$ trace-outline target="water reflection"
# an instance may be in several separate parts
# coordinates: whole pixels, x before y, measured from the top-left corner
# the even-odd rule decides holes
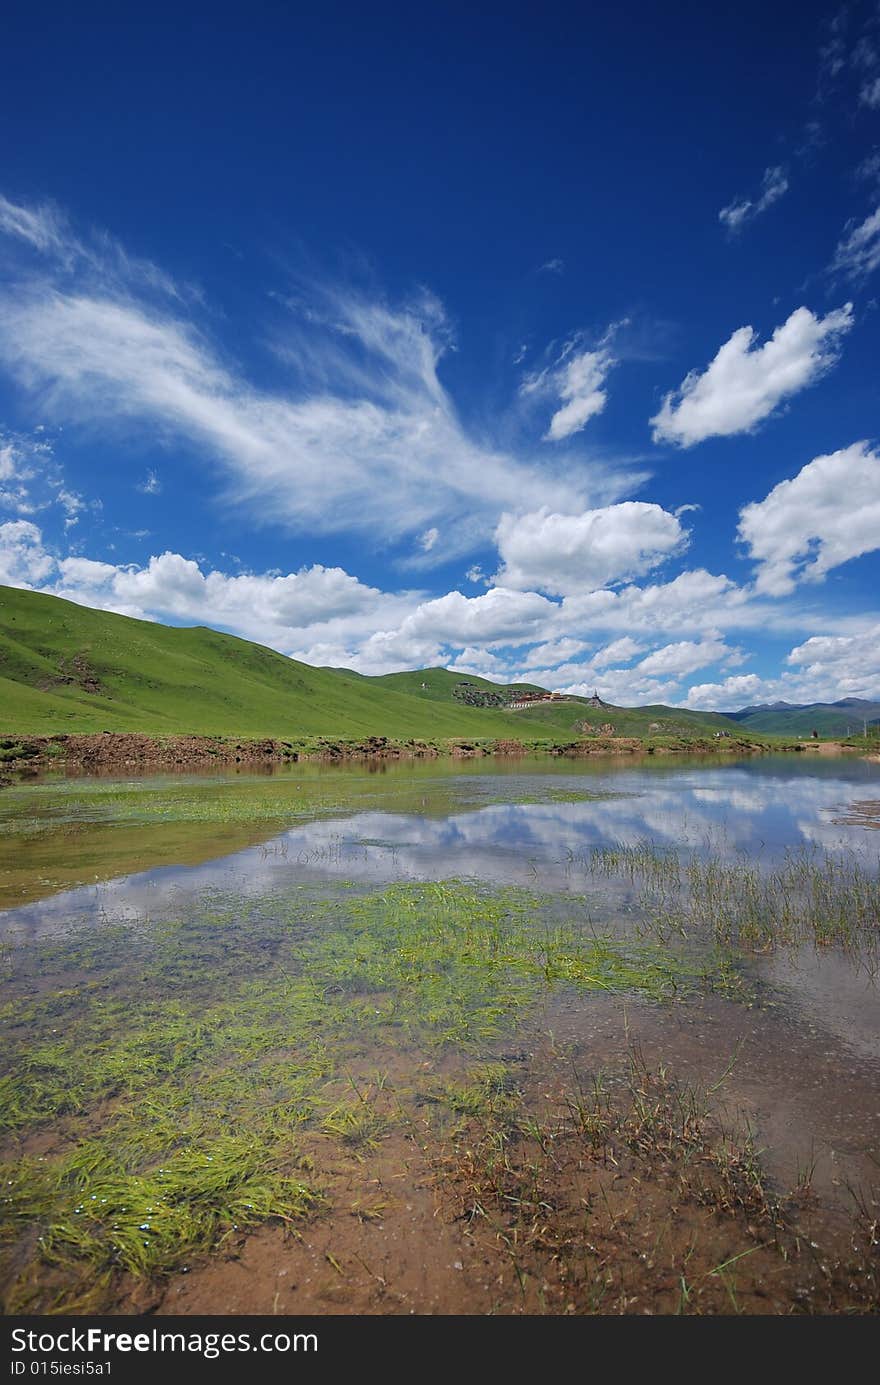
[[[97,912],[123,920],[163,914],[208,891],[231,889],[251,897],[274,891],[293,880],[349,879],[370,882],[472,878],[491,884],[515,884],[576,893],[587,887],[586,863],[593,849],[651,841],[657,849],[710,854],[730,864],[742,860],[771,868],[790,850],[855,851],[867,869],[876,868],[880,851],[877,833],[868,826],[835,822],[854,800],[878,793],[880,767],[859,761],[801,763],[781,758],[722,765],[640,766],[604,772],[541,772],[540,765],[502,774],[462,771],[453,778],[424,775],[419,781],[418,812],[375,808],[301,822],[259,844],[197,865],[149,869],[58,894],[0,915],[0,934],[35,934],[58,928],[67,919]],[[143,856],[149,866],[150,833],[143,831]],[[28,843],[15,841],[16,853],[27,853]],[[65,798],[75,797],[75,785],[66,785]],[[552,795],[565,801],[529,801]],[[595,795],[579,802],[577,794]]]

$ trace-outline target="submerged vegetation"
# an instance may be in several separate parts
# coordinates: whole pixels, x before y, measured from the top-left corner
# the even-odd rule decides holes
[[[319,1130],[346,1145],[367,1148],[382,1138],[388,1120],[361,1100],[340,1100],[338,1082],[383,1051],[481,1053],[531,1012],[549,986],[638,994],[660,1001],[731,980],[721,959],[698,960],[652,946],[627,944],[591,934],[557,913],[559,904],[521,890],[482,891],[455,882],[439,885],[398,885],[377,893],[348,892],[329,902],[303,890],[160,924],[85,928],[75,936],[13,950],[8,960],[14,997],[3,1010],[6,1070],[0,1093],[6,1138],[1,1177],[8,1309],[69,1307],[90,1283],[99,1300],[115,1271],[161,1276],[238,1228],[273,1217],[294,1221],[321,1201],[320,1174],[304,1173],[309,1132]]]
[[[750,1133],[724,1124],[713,1112],[706,1093],[676,1080],[664,1067],[650,1068],[636,1048],[622,1071],[582,1073],[570,1053],[550,1053],[525,1091],[498,1085],[491,1072],[471,1088],[469,1100],[447,1098],[453,1111],[465,1114],[438,1160],[438,1173],[455,1198],[457,1212],[511,1300],[525,1312],[686,1314],[875,1311],[880,1303],[880,1239],[877,1195],[860,1198],[849,1238],[837,1257],[820,1253],[809,1227],[810,1187],[805,1185],[783,1198],[771,1187]]]

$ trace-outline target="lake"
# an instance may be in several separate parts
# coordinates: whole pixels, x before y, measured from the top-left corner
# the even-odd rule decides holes
[[[880,1009],[875,978],[880,927],[880,765],[861,759],[787,755],[387,762],[343,767],[301,763],[277,772],[20,781],[0,792],[0,959],[4,974],[2,1073],[2,1291],[6,1312],[714,1312],[867,1311],[878,1303],[876,1256],[880,1146]]]

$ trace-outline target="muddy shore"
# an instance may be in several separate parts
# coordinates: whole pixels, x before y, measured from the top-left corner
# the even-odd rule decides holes
[[[578,758],[593,755],[728,753],[758,753],[772,749],[801,750],[801,745],[774,746],[732,738],[722,740],[624,737],[583,737],[570,741],[525,742],[515,739],[477,740],[461,738],[449,740],[399,740],[381,736],[352,739],[321,738],[259,739],[195,736],[153,737],[139,733],[104,733],[42,736],[10,736],[0,739],[0,774],[9,770],[42,772],[53,767],[87,772],[203,768],[213,765],[279,765],[302,760],[328,762],[438,758],[516,757],[535,753]]]

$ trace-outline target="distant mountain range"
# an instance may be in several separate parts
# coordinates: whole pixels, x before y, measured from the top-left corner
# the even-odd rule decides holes
[[[746,707],[741,710],[721,713],[745,728],[755,733],[809,736],[814,729],[823,737],[839,737],[854,733],[861,733],[865,725],[872,726],[880,725],[880,702],[856,698],[846,698],[830,703],[794,704],[783,701]]]

